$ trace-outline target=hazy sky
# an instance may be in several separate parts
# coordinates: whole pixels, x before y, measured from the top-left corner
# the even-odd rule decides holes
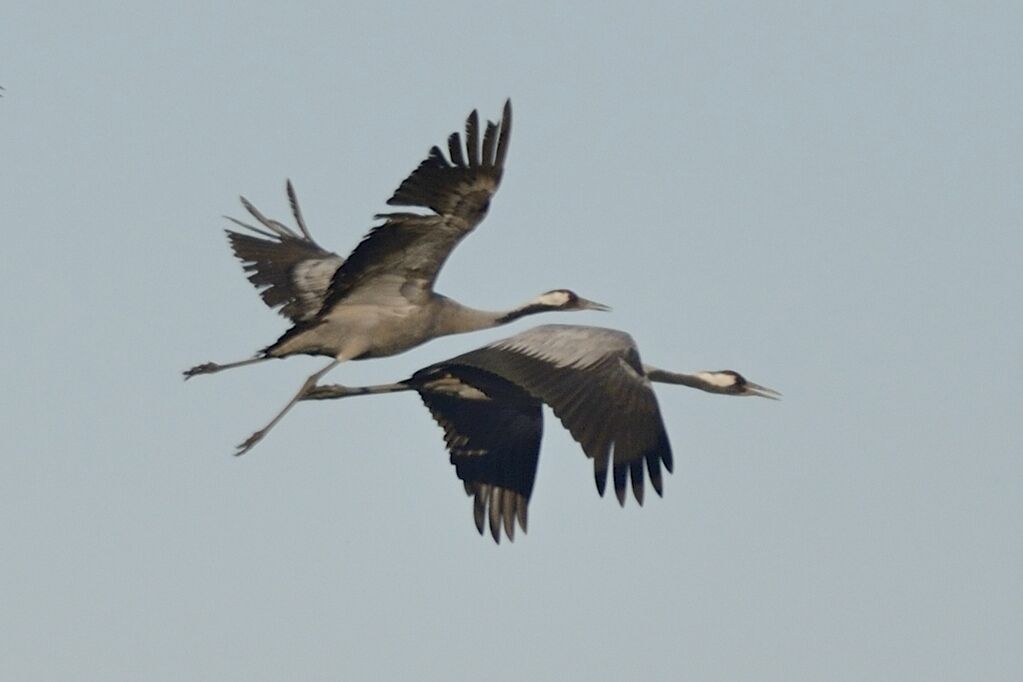
[[[237,3],[186,2],[163,6],[123,3],[16,3],[0,21],[0,217],[5,300],[0,495],[0,678],[7,680],[914,680],[1016,680],[1023,667],[1023,316],[1023,46],[1018,3],[631,3],[614,7],[592,3]],[[299,406],[258,448],[236,460],[232,448],[274,413],[323,359],[296,358],[182,383],[180,371],[201,361],[240,359],[277,338],[287,324],[264,307],[226,248],[223,214],[241,216],[240,193],[273,217],[287,218],[284,180],[293,179],[318,241],[347,255],[401,179],[475,107],[492,119],[510,95],[516,114],[506,175],[486,222],[453,254],[437,289],[478,307],[508,307],[555,287],[569,287],[616,310],[529,318],[503,329],[437,341],[395,358],[342,365],[329,378],[351,384],[395,381],[425,365],[543,322],[598,324],[630,331],[648,363],[682,371],[731,368],[785,393],[784,402],[728,399],[669,385],[657,388],[677,462],[663,497],[625,506],[595,493],[589,462],[553,417],[549,417],[527,535],[499,546],[479,536],[436,426],[414,394]]]

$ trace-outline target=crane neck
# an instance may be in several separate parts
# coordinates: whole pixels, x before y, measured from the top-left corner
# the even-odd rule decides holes
[[[651,381],[662,383],[679,384],[700,389],[704,389],[704,385],[697,376],[688,374],[677,373],[664,370],[648,365],[644,365],[643,368],[647,378]]]
[[[499,311],[482,310],[463,305],[451,299],[444,297],[441,306],[435,319],[435,330],[438,335],[454,334],[482,330],[504,325],[529,315],[549,311],[557,308],[553,306],[531,301],[511,309]]]
[[[530,301],[510,310],[498,314],[499,316],[495,322],[495,326],[509,323],[529,315],[556,310],[557,307],[533,301]]]
[[[686,374],[667,371],[648,365],[644,365],[644,372],[649,380],[655,382],[683,385],[712,393],[725,393],[729,387],[711,379],[714,374],[710,373]]]

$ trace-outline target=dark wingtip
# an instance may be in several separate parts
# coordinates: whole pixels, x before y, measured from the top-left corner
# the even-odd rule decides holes
[[[485,507],[478,490],[474,496],[473,505],[473,511],[475,524],[478,531],[481,536],[484,534],[485,518]]]
[[[642,507],[644,498],[644,459],[641,458],[636,460],[631,464],[630,469],[632,488],[634,496],[638,504]]]
[[[620,505],[624,507],[626,495],[626,484],[627,472],[628,470],[625,465],[615,465],[613,469],[615,490],[616,496]]]
[[[599,468],[595,460],[594,465],[594,479],[599,496],[603,497],[605,493],[607,477],[607,470]]]
[[[466,130],[467,160],[469,168],[479,168],[481,161],[480,155],[479,124],[479,118],[477,110],[475,108],[466,119]]]
[[[507,154],[512,124],[512,111],[510,98],[508,98],[504,105],[494,162],[496,168],[500,170],[503,169]]]
[[[315,244],[310,232],[305,223],[297,197],[297,193],[289,177],[286,181],[286,192],[291,210],[296,223],[306,240],[311,243]]]
[[[504,524],[505,533],[510,542],[514,540],[514,534],[516,518],[515,517],[515,508],[518,503],[518,495],[509,490],[505,490],[504,496],[502,513]]]
[[[663,497],[663,478],[660,465],[661,459],[656,455],[648,455],[647,460],[647,470],[652,485],[656,493],[659,497]]]

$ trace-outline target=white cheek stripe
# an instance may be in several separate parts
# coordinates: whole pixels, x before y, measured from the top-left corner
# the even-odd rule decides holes
[[[565,292],[559,291],[555,291],[542,295],[536,299],[538,303],[546,305],[559,306],[566,304],[570,298]]]
[[[724,388],[732,386],[736,383],[735,377],[725,374],[702,372],[695,375],[708,384],[717,387]]]

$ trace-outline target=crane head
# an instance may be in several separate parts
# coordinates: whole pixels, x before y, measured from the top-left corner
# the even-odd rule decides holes
[[[750,382],[739,373],[731,370],[723,370],[710,372],[700,372],[695,375],[703,385],[699,387],[706,391],[710,392],[743,397],[754,396],[777,400],[781,398],[781,393],[773,389]]]
[[[608,311],[612,310],[609,306],[583,298],[571,290],[565,289],[555,289],[542,294],[535,299],[533,303],[549,310],[587,310]]]

